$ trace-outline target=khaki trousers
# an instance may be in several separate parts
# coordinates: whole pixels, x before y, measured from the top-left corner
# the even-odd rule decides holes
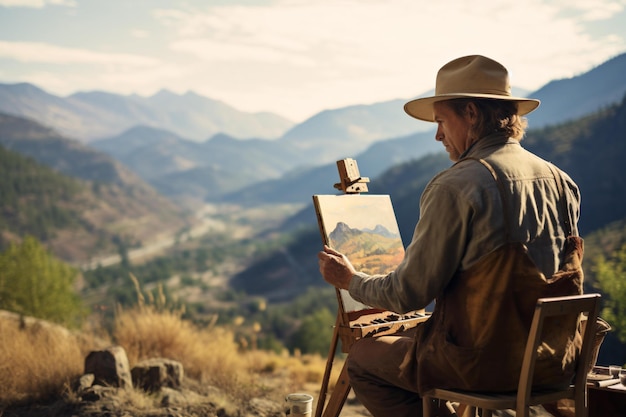
[[[347,357],[348,372],[351,386],[358,400],[371,412],[374,417],[413,417],[422,416],[422,401],[418,394],[415,378],[409,380],[401,376],[400,367],[407,353],[412,352],[411,348],[414,342],[414,328],[409,331],[388,336],[373,337],[361,339],[354,343]]]

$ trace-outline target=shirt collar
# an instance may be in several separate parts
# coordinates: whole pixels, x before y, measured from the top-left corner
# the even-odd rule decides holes
[[[480,151],[487,148],[496,146],[500,146],[511,143],[515,144],[519,144],[519,141],[507,137],[504,133],[500,132],[496,132],[489,135],[483,137],[474,142],[469,148],[460,155],[459,161],[465,158],[470,157],[474,155]]]

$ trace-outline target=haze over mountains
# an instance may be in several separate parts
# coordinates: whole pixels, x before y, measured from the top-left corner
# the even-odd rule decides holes
[[[34,85],[26,83],[0,84],[0,112],[29,118],[54,129],[62,135],[84,142],[88,142],[100,138],[114,136],[136,126],[145,126],[168,130],[178,135],[192,140],[203,141],[217,133],[226,132],[235,137],[244,138],[252,137],[275,138],[292,126],[293,122],[272,113],[246,113],[239,111],[224,103],[189,92],[179,95],[163,90],[150,97],[143,97],[136,95],[124,96],[100,91],[77,93],[64,98],[50,94]]]
[[[124,96],[101,92],[78,93],[64,98],[49,94],[33,85],[23,84],[0,84],[0,112],[30,119],[57,132],[55,136],[77,141],[107,153],[154,187],[163,195],[182,201],[190,197],[197,200],[244,202],[250,204],[277,200],[301,201],[312,193],[326,191],[335,180],[334,161],[348,157],[357,158],[363,175],[374,177],[393,165],[442,150],[433,138],[434,125],[414,120],[403,113],[402,106],[408,99],[397,99],[370,105],[358,105],[323,111],[298,124],[268,113],[254,114],[240,112],[224,103],[189,92],[182,95],[162,91],[150,97]],[[622,54],[590,71],[573,78],[553,81],[534,93],[514,92],[543,100],[540,110],[529,115],[529,125],[533,129],[574,119],[619,101],[626,92],[626,54]],[[80,162],[68,157],[69,167]]]
[[[297,125],[275,115],[242,113],[224,104],[192,93],[177,95],[163,91],[151,97],[120,96],[102,92],[80,93],[64,98],[51,95],[33,85],[26,84],[0,85],[0,145],[26,156],[65,175],[92,183],[115,184],[125,190],[154,190],[182,207],[194,209],[205,202],[224,202],[251,205],[282,203],[310,204],[311,195],[336,193],[332,186],[337,180],[335,161],[348,157],[357,158],[362,175],[375,178],[390,169],[420,158],[421,172],[395,180],[404,185],[418,177],[426,178],[449,165],[439,143],[433,140],[434,125],[417,121],[404,114],[402,108],[405,98],[369,105],[359,105],[324,111]],[[553,81],[533,94],[515,93],[542,99],[542,107],[528,116],[532,132],[549,125],[557,126],[570,120],[608,108],[626,95],[626,53],[577,77]],[[400,216],[405,209],[400,202],[395,208]],[[393,189],[396,184],[388,184],[386,189]],[[105,139],[101,135],[115,133]]]

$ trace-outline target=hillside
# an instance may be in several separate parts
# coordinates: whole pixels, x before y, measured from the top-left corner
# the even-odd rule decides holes
[[[237,190],[223,195],[222,200],[228,202],[249,205],[267,204],[273,202],[298,203],[302,204],[310,202],[311,195],[334,193],[333,183],[338,182],[336,162],[312,167],[303,167],[291,171],[279,178],[260,181]],[[376,142],[359,154],[347,154],[343,157],[356,158],[361,173],[365,176],[373,178],[378,176],[391,167],[429,154],[440,152],[440,144],[433,139],[434,131],[427,131]]]
[[[205,142],[199,143],[184,139],[167,131],[145,127],[135,127],[119,135],[92,142],[91,146],[108,154],[125,165],[132,168],[135,173],[166,196],[179,199],[193,198],[197,200],[219,201],[225,193],[271,178],[277,178],[297,166],[307,163],[307,156],[292,146],[287,146],[276,141],[253,139],[242,141],[224,134],[217,134]]]
[[[541,100],[540,110],[532,113],[528,116],[531,128],[539,128],[574,120],[596,112],[601,109],[621,101],[626,93],[626,53],[619,55],[584,73],[568,79],[553,80],[535,92],[530,96]]]
[[[2,246],[29,234],[47,244],[55,255],[68,262],[81,263],[99,255],[118,253],[121,247],[133,247],[150,242],[164,234],[174,234],[191,224],[183,210],[161,196],[118,163],[107,157],[61,136],[50,130],[28,120],[0,115],[1,176],[2,180],[0,187],[2,218]]]
[[[136,174],[106,154],[95,150],[75,140],[65,137],[49,127],[40,124],[32,120],[0,113],[0,144],[9,149],[31,157],[40,163],[66,175],[90,181],[96,181],[140,188],[147,186]]]
[[[578,184],[582,195],[580,229],[582,236],[587,235],[610,223],[626,218],[626,184],[621,173],[623,169],[623,156],[626,152],[626,95],[620,104],[611,106],[595,114],[581,118],[575,121],[544,129],[531,131],[523,143],[527,148],[564,169]]]
[[[42,240],[46,240],[54,235],[59,229],[70,229],[79,227],[77,207],[62,203],[78,199],[80,195],[86,191],[85,185],[76,180],[66,177],[36,163],[30,159],[24,158],[0,146],[0,207],[2,214],[0,220],[1,240],[5,243],[19,236],[32,235]]]
[[[400,99],[365,105],[352,106],[336,109],[323,111],[315,115],[290,129],[280,138],[280,142],[286,145],[295,146],[303,152],[315,152],[319,161],[331,161],[341,155],[360,153],[375,142],[395,137],[405,136],[431,129],[433,125],[410,118],[402,111],[403,105],[408,100]]]

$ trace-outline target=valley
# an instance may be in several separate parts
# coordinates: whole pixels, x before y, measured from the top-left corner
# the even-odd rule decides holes
[[[302,205],[292,204],[266,205],[258,207],[249,208],[228,204],[211,204],[207,203],[198,208],[194,216],[195,220],[194,225],[175,234],[167,233],[156,236],[138,248],[129,249],[126,258],[134,264],[140,264],[157,256],[167,253],[168,249],[180,244],[187,243],[212,234],[227,234],[232,238],[238,240],[252,238],[256,235],[280,225],[280,223],[300,209]],[[121,263],[122,255],[118,253],[99,256],[77,265],[81,270],[86,271],[101,267],[106,267]]]
[[[94,258],[77,266],[87,278],[87,284],[82,286],[82,295],[88,306],[113,305],[117,302],[115,289],[132,288],[132,282],[126,275],[131,272],[142,285],[144,291],[154,291],[161,285],[171,297],[185,304],[209,306],[214,310],[236,305],[231,297],[230,278],[247,267],[264,254],[276,249],[286,237],[279,231],[281,223],[301,209],[303,205],[293,204],[264,205],[250,208],[228,204],[205,204],[196,209],[194,226],[176,233],[157,234],[140,247],[128,249],[126,253],[114,253]],[[180,258],[194,258],[194,262],[182,262]],[[95,276],[104,276],[99,279],[88,278]],[[232,302],[223,302],[228,298]]]

